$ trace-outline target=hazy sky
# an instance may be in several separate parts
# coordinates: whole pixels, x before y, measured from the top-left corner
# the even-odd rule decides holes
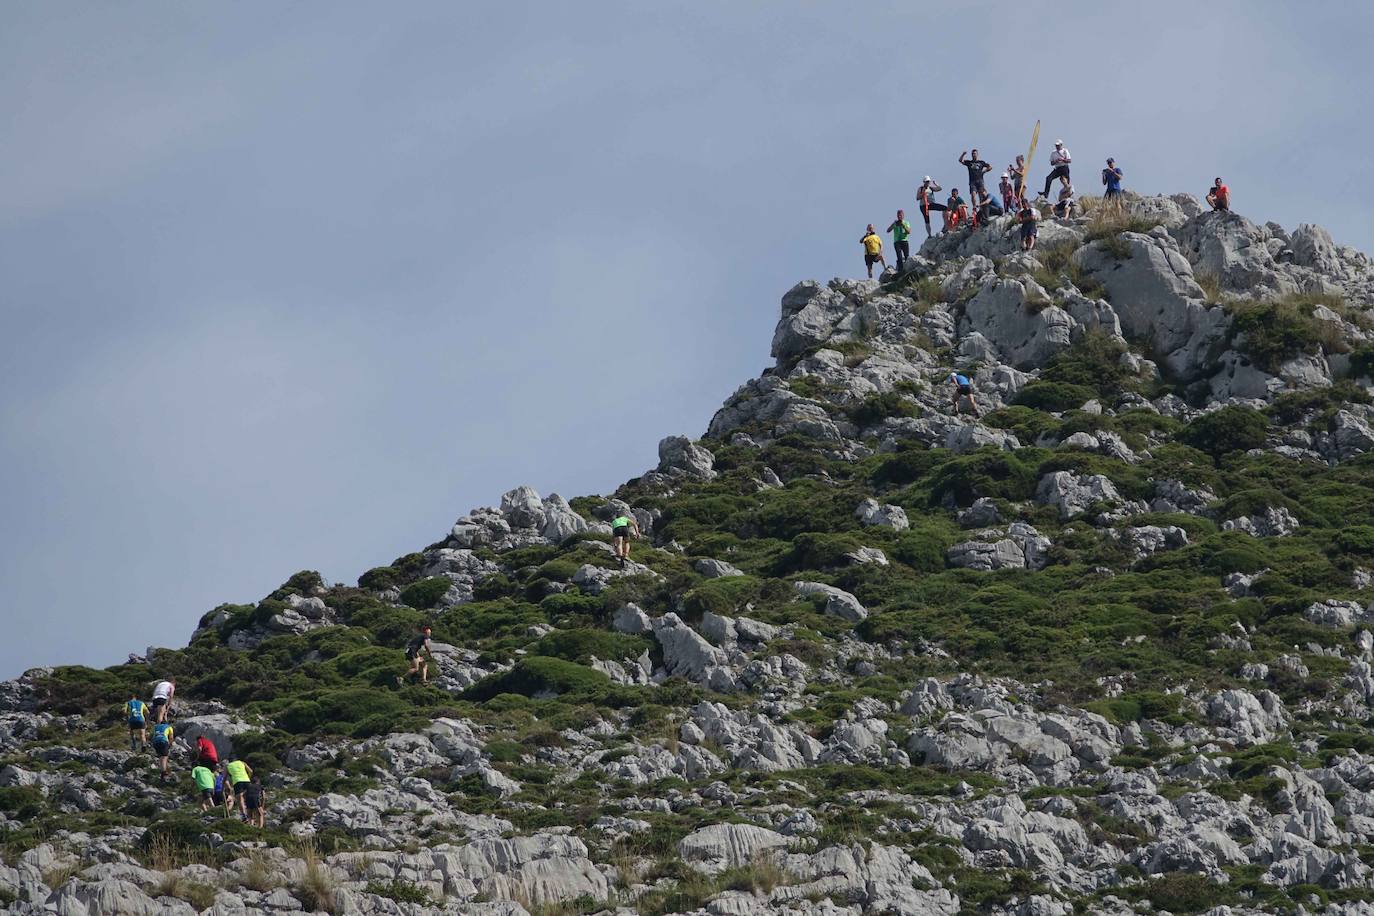
[[[441,538],[456,517],[522,482],[567,496],[606,491],[653,465],[661,436],[701,433],[719,402],[765,366],[779,296],[798,279],[861,273],[861,228],[911,204],[921,174],[959,184],[958,151],[976,145],[1000,170],[1043,118],[1042,151],[1059,135],[1074,153],[1080,192],[1108,154],[1120,160],[1130,189],[1202,193],[1217,173],[1228,178],[1236,210],[1260,221],[1323,223],[1340,242],[1374,250],[1368,189],[1371,3],[952,3],[935,12],[929,3],[400,3],[68,4],[0,4],[0,614],[0,677],[43,663],[113,664],[149,645],[184,645],[201,613],[223,601],[253,602],[305,567],[339,582]]]

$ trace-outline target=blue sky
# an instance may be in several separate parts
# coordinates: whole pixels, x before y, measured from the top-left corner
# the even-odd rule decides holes
[[[1365,186],[1373,7],[1354,4],[961,4],[627,3],[416,3],[4,4],[0,12],[0,482],[0,677],[43,663],[111,664],[149,645],[183,645],[201,614],[221,601],[252,602],[304,567],[341,582],[441,537],[456,517],[522,482],[567,496],[606,491],[653,465],[661,436],[700,433],[723,398],[764,367],[779,296],[798,279],[859,274],[861,228],[911,204],[921,174],[957,184],[959,151],[976,145],[999,168],[1024,146],[1035,118],[1068,143],[1082,176],[1116,155],[1133,190],[1201,193],[1217,173],[1228,178],[1236,209],[1258,221],[1321,222],[1342,243],[1374,250]]]

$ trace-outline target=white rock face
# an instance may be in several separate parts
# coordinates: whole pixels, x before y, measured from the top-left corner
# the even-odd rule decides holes
[[[801,596],[817,594],[826,596],[825,613],[856,623],[861,622],[868,618],[868,612],[853,594],[833,586],[821,583],[800,581],[793,584],[796,591]]]
[[[1244,690],[1232,689],[1214,694],[1207,702],[1207,714],[1210,720],[1226,727],[1240,744],[1258,744],[1267,743],[1275,739],[1279,733],[1287,729],[1287,716],[1281,699],[1271,691],[1263,690],[1256,695]]]
[[[729,823],[712,825],[698,829],[682,839],[678,845],[678,851],[683,860],[709,874],[718,873],[730,868],[752,865],[758,857],[788,847],[788,838],[774,831],[748,824]]]
[[[1058,511],[1061,519],[1067,519],[1081,514],[1096,503],[1117,504],[1123,500],[1110,479],[1102,475],[1078,475],[1069,471],[1054,471],[1042,477],[1037,487],[1036,500],[1039,504],[1054,506]]]
[[[875,499],[867,498],[860,503],[856,510],[855,514],[862,524],[869,526],[884,527],[899,531],[909,529],[909,521],[903,508],[892,504],[880,505]]]

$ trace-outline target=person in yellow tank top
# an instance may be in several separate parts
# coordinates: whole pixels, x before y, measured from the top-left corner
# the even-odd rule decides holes
[[[247,786],[251,782],[252,768],[244,762],[236,759],[227,762],[223,765],[226,777],[225,782],[228,787],[227,798],[231,800],[228,806],[232,809],[235,800],[245,820],[248,818],[243,793]]]
[[[882,239],[876,232],[873,224],[868,224],[866,233],[860,240],[865,252],[864,257],[868,278],[873,278],[872,268],[875,263],[881,263],[885,270],[887,266],[882,251]]]

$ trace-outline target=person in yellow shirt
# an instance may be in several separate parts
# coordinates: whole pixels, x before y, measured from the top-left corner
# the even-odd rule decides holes
[[[864,258],[868,276],[871,280],[873,275],[872,268],[875,263],[881,263],[885,270],[887,266],[882,251],[882,239],[876,232],[873,224],[868,224],[866,233],[860,240],[865,252]]]
[[[251,781],[252,773],[252,768],[240,760],[232,760],[223,764],[229,791],[225,793],[229,801],[230,811],[236,803],[244,820],[248,819],[244,796],[244,791]]]

